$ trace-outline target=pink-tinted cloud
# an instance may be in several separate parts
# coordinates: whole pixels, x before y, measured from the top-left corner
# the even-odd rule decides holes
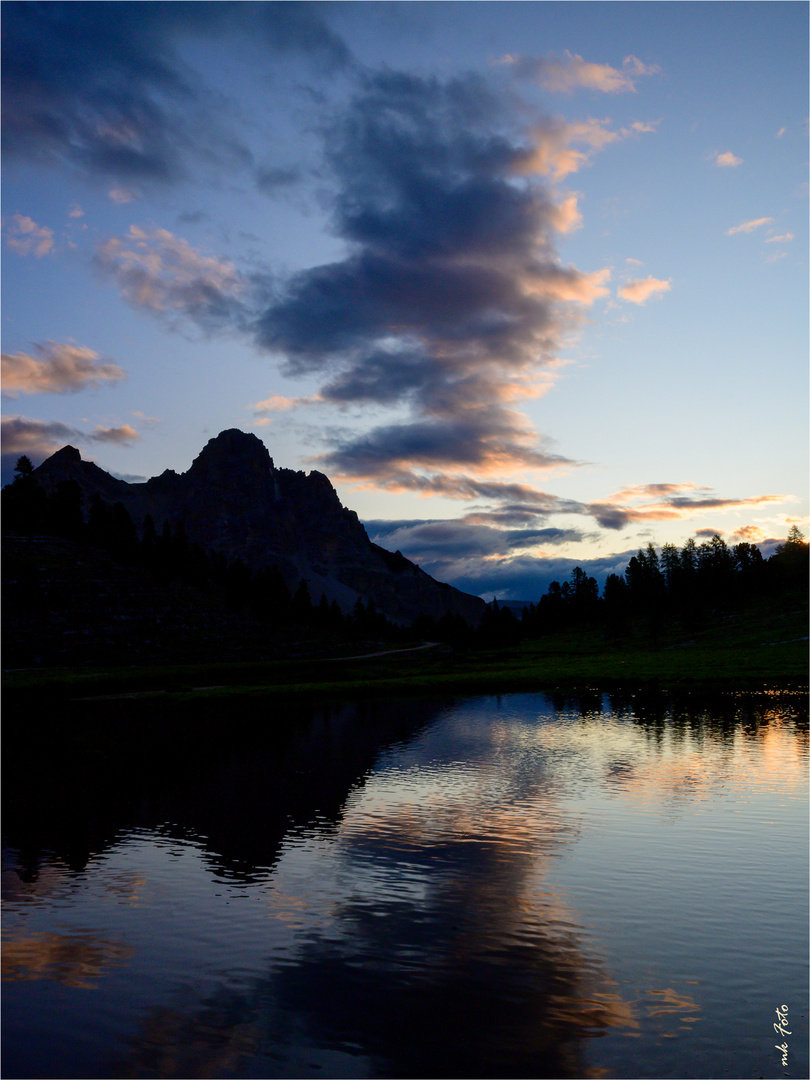
[[[582,215],[578,206],[578,196],[573,193],[568,195],[559,202],[555,204],[551,211],[550,220],[552,227],[561,233],[566,234],[573,232],[580,228],[582,224]]]
[[[289,397],[281,395],[274,395],[251,406],[255,416],[265,416],[272,413],[282,412],[292,410],[306,405],[317,404],[323,400],[319,394],[300,397]]]
[[[164,229],[157,229],[149,233],[133,224],[125,237],[113,237],[98,246],[95,256],[95,265],[101,274],[116,283],[123,298],[132,305],[162,315],[183,315],[204,324],[233,318],[233,305],[243,290],[244,282],[230,261],[217,257],[202,254],[181,238]]]
[[[4,473],[9,472],[19,455],[27,455],[36,466],[65,445],[102,443],[129,446],[139,439],[138,433],[131,425],[125,424],[118,427],[97,426],[89,433],[57,421],[39,421],[19,415],[2,417],[2,453]]]
[[[730,236],[740,233],[750,233],[764,226],[773,222],[773,217],[761,217],[763,218],[749,220],[738,225],[730,228],[726,231],[726,235]]]
[[[6,222],[4,221],[6,245],[11,250],[20,255],[33,254],[37,259],[54,252],[54,237],[53,230],[47,227],[39,225],[29,217],[16,213]]]
[[[656,132],[657,122],[637,122],[617,130],[610,128],[610,120],[590,118],[583,121],[568,122],[548,119],[537,125],[532,132],[532,146],[516,163],[515,170],[522,174],[535,174],[549,177],[556,183],[591,163],[595,155],[611,145],[637,135]]]
[[[140,439],[138,432],[129,424],[124,424],[117,427],[96,426],[90,434],[85,437],[87,441],[107,443],[122,445],[131,445]]]
[[[791,241],[795,238],[793,234],[788,232],[783,234],[770,236],[765,239],[765,243],[786,243]]]
[[[650,497],[656,497],[661,498],[678,495],[690,491],[708,491],[708,488],[699,486],[689,482],[665,482],[636,485],[624,488],[610,496],[605,501],[609,503],[618,503],[623,504],[634,499]]]
[[[126,374],[117,364],[101,361],[98,353],[86,347],[50,341],[34,345],[36,355],[24,353],[2,354],[2,376],[3,392],[9,396],[15,396],[19,393],[31,394],[48,393],[68,393],[117,382],[126,378]]]
[[[641,306],[652,296],[670,291],[671,287],[671,279],[659,279],[649,276],[647,278],[632,280],[618,290],[618,296],[623,299]]]
[[[606,285],[612,275],[609,267],[587,274],[560,267],[550,269],[539,270],[524,277],[523,286],[528,293],[550,298],[549,299],[588,306],[600,298],[608,295],[609,291]]]
[[[546,89],[555,92],[570,93],[578,89],[588,89],[610,94],[629,92],[634,92],[638,77],[660,73],[660,67],[644,64],[633,55],[625,57],[621,70],[607,64],[585,61],[583,57],[566,50],[562,57],[533,58],[506,55],[501,62],[510,66],[516,75],[533,79]]]
[[[4,456],[27,454],[36,464],[68,443],[84,439],[83,433],[74,428],[57,421],[47,422],[34,420],[18,415],[2,417],[2,451]]]
[[[716,154],[714,160],[714,166],[724,168],[732,168],[737,167],[743,163],[743,159],[736,156],[730,151]]]

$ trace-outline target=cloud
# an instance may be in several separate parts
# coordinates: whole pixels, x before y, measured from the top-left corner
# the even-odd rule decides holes
[[[635,92],[635,82],[638,77],[660,73],[660,67],[644,65],[639,59],[632,55],[625,58],[620,70],[609,65],[585,61],[582,57],[566,50],[562,58],[552,56],[545,58],[519,57],[508,55],[503,58],[502,63],[508,64],[518,77],[532,78],[547,90],[569,94],[578,89],[588,89],[606,93]]]
[[[718,153],[715,155],[714,164],[716,167],[731,168],[737,167],[743,163],[743,159],[736,157],[732,152],[728,151],[723,153]]]
[[[121,424],[120,428],[106,428],[99,425],[90,432],[85,432],[56,420],[32,420],[24,416],[7,416],[0,421],[2,434],[2,453],[0,464],[3,485],[11,482],[16,460],[24,454],[37,466],[63,447],[69,445],[102,443],[120,446],[131,446],[140,437],[135,429],[128,423]]]
[[[399,550],[436,578],[452,582],[476,594],[498,591],[500,596],[507,593],[520,598],[537,599],[557,573],[557,560],[549,557],[546,549],[581,541],[585,535],[578,529],[552,527],[517,529],[496,528],[476,520],[476,514],[453,520],[365,521],[364,525],[371,540],[391,550]],[[542,554],[526,555],[526,549],[542,549]]]
[[[785,233],[785,234],[770,236],[765,239],[765,243],[784,243],[792,241],[795,238],[793,233]]]
[[[272,395],[271,397],[262,401],[255,403],[252,407],[255,413],[260,414],[271,412],[284,411],[295,408],[299,404],[301,399],[285,397],[280,395]]]
[[[468,515],[460,519],[374,522],[364,522],[369,537],[375,542],[383,542],[386,547],[395,548],[421,565],[427,560],[433,565],[471,556],[490,559],[509,556],[522,549],[558,545],[583,539],[583,534],[580,530],[549,527],[530,529],[501,529],[477,522]]]
[[[253,158],[233,131],[233,119],[227,102],[208,92],[180,55],[189,40],[241,39],[242,45],[268,60],[288,55],[309,56],[326,76],[353,62],[345,43],[325,24],[317,5],[305,3],[59,4],[7,3],[3,6],[2,76],[3,151],[7,161],[14,158],[71,167],[87,175],[111,178],[127,190],[131,183],[173,184],[212,162],[237,167],[251,167]]]
[[[576,194],[569,194],[553,207],[550,219],[552,226],[559,232],[565,234],[575,231],[582,226],[582,216],[578,207],[578,198]]]
[[[757,525],[746,525],[734,531],[733,538],[739,542],[757,543],[766,539],[768,534]]]
[[[140,197],[140,193],[138,189],[131,187],[125,187],[117,185],[109,190],[108,195],[113,202],[119,205],[124,205],[132,202]]]
[[[303,406],[322,403],[323,399],[319,394],[297,397],[288,397],[281,395],[274,395],[251,406],[255,416],[266,417],[270,414],[293,410]]]
[[[777,138],[781,138],[785,133],[787,129],[783,125],[776,134],[775,137]]]
[[[119,445],[131,445],[140,439],[138,432],[130,425],[125,424],[118,427],[110,427],[98,426],[88,435],[83,437],[88,441],[93,442],[109,443]]]
[[[414,484],[426,493],[436,484],[464,488],[467,469],[478,479],[575,464],[548,447],[514,404],[543,392],[556,373],[556,352],[563,332],[577,325],[573,304],[587,305],[605,294],[609,269],[588,273],[561,265],[552,244],[555,233],[577,222],[576,196],[555,200],[536,178],[523,178],[526,150],[523,131],[509,131],[510,113],[481,80],[470,76],[445,82],[389,72],[367,76],[350,106],[326,124],[327,162],[336,186],[332,207],[333,230],[348,246],[344,259],[303,271],[266,293],[266,305],[255,324],[257,345],[282,357],[286,373],[320,375],[322,401],[342,407],[359,404],[406,409],[408,415],[365,432],[337,435],[333,450],[317,460],[344,476],[386,487]]]
[[[94,258],[95,266],[102,276],[115,282],[123,298],[132,305],[162,316],[183,315],[208,328],[234,321],[240,308],[238,298],[244,288],[244,282],[230,261],[213,256],[203,255],[181,238],[164,229],[157,229],[149,233],[133,224],[125,237],[112,237],[98,246]]]
[[[74,203],[70,211],[68,216],[71,218],[80,218],[84,216],[84,211],[79,205]]]
[[[706,493],[710,490],[690,483],[641,485],[621,490],[603,501],[587,504],[585,508],[604,529],[620,530],[633,523],[687,519],[707,510],[727,510],[773,503],[792,501],[792,497],[784,495],[760,495],[741,499],[717,497]],[[652,496],[653,501],[637,503]]]
[[[2,417],[2,479],[5,484],[11,479],[14,466],[19,456],[26,454],[36,466],[66,445],[103,443],[126,446],[131,445],[139,439],[137,431],[127,424],[116,427],[97,426],[89,433],[57,421],[38,421],[19,415]]]
[[[126,374],[117,364],[100,362],[99,354],[93,350],[85,347],[50,341],[34,344],[37,356],[25,353],[2,354],[2,382],[3,392],[11,397],[17,394],[68,393],[116,382],[126,378]]]
[[[547,591],[552,581],[564,582],[569,579],[573,568],[580,567],[590,577],[594,577],[601,586],[610,573],[622,575],[635,549],[606,556],[588,559],[565,556],[543,556],[521,555],[499,560],[460,559],[447,567],[445,578],[458,588],[489,600],[495,595],[500,600],[528,601],[536,603]]]
[[[762,217],[762,218],[750,220],[728,229],[725,234],[730,236],[740,233],[750,233],[763,226],[773,222],[773,217]]]
[[[272,167],[257,168],[256,175],[256,187],[265,194],[273,195],[280,189],[289,188],[300,182],[303,174],[298,167]]]
[[[671,290],[671,279],[659,279],[649,276],[647,278],[632,280],[618,290],[618,296],[623,299],[642,306],[651,296]]]
[[[552,551],[562,545],[577,544],[598,534],[569,526],[557,527],[547,523],[552,514],[592,516],[602,528],[617,530],[633,525],[649,525],[658,521],[690,520],[698,514],[790,501],[786,496],[760,496],[744,499],[725,499],[716,496],[708,489],[686,481],[637,485],[620,490],[600,503],[583,504],[525,487],[494,484],[463,492],[463,496],[502,500],[500,507],[472,509],[456,520],[426,519],[364,522],[371,539],[389,549],[398,549],[434,576],[479,595],[496,593],[504,598],[537,600],[552,580],[564,580],[576,564],[601,581],[610,573],[622,573],[633,551],[592,559],[555,556]],[[755,538],[755,532],[740,528],[738,539]]]
[[[36,465],[69,442],[82,441],[86,437],[78,430],[60,422],[46,422],[29,419],[19,415],[2,417],[2,445],[3,457],[15,457],[26,454]]]
[[[656,132],[657,122],[635,122],[629,126],[616,130],[609,128],[610,120],[590,118],[584,121],[568,122],[556,119],[545,119],[534,127],[531,136],[531,145],[516,164],[516,171],[522,174],[535,174],[549,177],[557,182],[591,164],[593,157],[608,146],[639,134]]]
[[[38,259],[53,252],[54,244],[54,231],[47,227],[38,225],[29,217],[16,213],[9,220],[8,224],[4,221],[6,244],[10,249],[21,255],[34,254]]]

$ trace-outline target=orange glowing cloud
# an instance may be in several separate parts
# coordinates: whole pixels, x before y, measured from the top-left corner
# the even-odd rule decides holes
[[[619,529],[631,523],[687,519],[707,510],[721,511],[770,503],[791,501],[792,497],[784,495],[762,495],[742,499],[722,498],[709,495],[695,497],[689,492],[706,492],[710,490],[690,483],[676,484],[655,484],[626,488],[602,501],[588,504],[587,509],[604,528]],[[654,501],[632,506],[634,501],[652,496]]]
[[[643,305],[652,296],[670,291],[671,287],[671,279],[658,279],[649,275],[648,278],[631,280],[624,286],[617,291],[620,298],[638,305]]]
[[[584,121],[569,123],[562,121],[549,121],[532,131],[533,149],[519,162],[518,171],[524,174],[536,174],[548,176],[554,181],[558,181],[590,164],[594,155],[612,144],[636,135],[655,132],[658,123],[637,121],[616,131],[609,128],[610,120],[590,118]]]
[[[734,539],[740,542],[756,543],[767,538],[767,533],[758,526],[754,525],[747,525],[736,530],[733,534]]]
[[[562,268],[555,268],[547,272],[534,274],[530,277],[524,278],[523,285],[527,293],[538,295],[551,299],[564,302],[571,302],[589,306],[597,299],[608,295],[609,291],[605,283],[610,280],[611,272],[608,267],[591,273],[583,273]]]
[[[281,395],[274,395],[262,401],[256,402],[252,407],[255,414],[260,415],[291,410],[302,406],[320,403],[324,400],[319,394],[300,397],[288,397]]]
[[[578,207],[578,198],[576,194],[571,194],[554,206],[549,216],[552,227],[558,232],[565,234],[575,231],[582,226],[582,215]]]
[[[74,392],[83,389],[116,382],[126,378],[126,374],[117,364],[100,362],[99,354],[87,347],[50,341],[43,344],[35,344],[36,355],[24,353],[2,354],[2,380],[4,394],[12,397],[19,393],[29,394]]]

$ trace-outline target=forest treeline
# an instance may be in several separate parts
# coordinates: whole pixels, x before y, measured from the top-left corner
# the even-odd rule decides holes
[[[82,491],[76,481],[64,481],[48,494],[36,480],[29,458],[18,459],[13,482],[1,491],[4,531],[24,535],[52,535],[104,550],[121,565],[147,569],[156,584],[181,583],[208,592],[260,621],[280,625],[304,625],[347,636],[391,640],[442,640],[459,647],[508,645],[580,626],[597,627],[606,639],[619,640],[639,630],[654,644],[663,632],[674,627],[690,632],[723,615],[735,613],[760,600],[808,594],[808,545],[796,525],[768,559],[750,542],[729,545],[717,534],[699,544],[691,538],[680,548],[668,543],[659,550],[651,543],[631,558],[623,574],[609,574],[601,594],[596,579],[577,566],[564,583],[553,581],[538,602],[525,605],[519,613],[493,599],[478,627],[470,627],[459,615],[419,616],[410,627],[395,626],[374,605],[359,598],[351,612],[345,613],[334,600],[312,597],[305,579],[291,590],[277,567],[254,570],[238,559],[205,550],[186,537],[182,524],[156,523],[148,514],[139,533],[122,502],[109,504],[95,494],[84,512]]]
[[[83,494],[76,480],[61,481],[49,494],[35,478],[31,461],[24,455],[16,463],[13,481],[2,489],[3,532],[21,535],[50,535],[104,551],[122,566],[146,569],[157,586],[182,584],[199,590],[262,622],[276,626],[296,625],[359,637],[387,638],[403,633],[377,610],[373,600],[358,599],[350,613],[344,613],[335,600],[329,602],[325,595],[313,599],[306,581],[302,579],[291,590],[277,566],[255,570],[238,558],[228,558],[225,554],[206,550],[187,538],[182,523],[156,522],[147,514],[139,532],[122,502],[107,503],[99,494],[93,495],[85,511]]]

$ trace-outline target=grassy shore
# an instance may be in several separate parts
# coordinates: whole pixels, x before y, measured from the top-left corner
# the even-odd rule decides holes
[[[316,697],[429,693],[483,693],[640,684],[663,690],[706,689],[751,689],[762,685],[804,687],[808,677],[807,603],[804,597],[786,606],[765,605],[719,619],[689,633],[678,627],[655,634],[642,623],[611,639],[600,628],[580,628],[500,649],[457,650],[441,645],[407,651],[394,643],[368,643],[363,650],[373,655],[345,658],[166,665],[8,671],[3,675],[6,707],[29,705],[38,697],[66,701],[100,702],[118,697],[160,698],[163,704],[280,696]]]

